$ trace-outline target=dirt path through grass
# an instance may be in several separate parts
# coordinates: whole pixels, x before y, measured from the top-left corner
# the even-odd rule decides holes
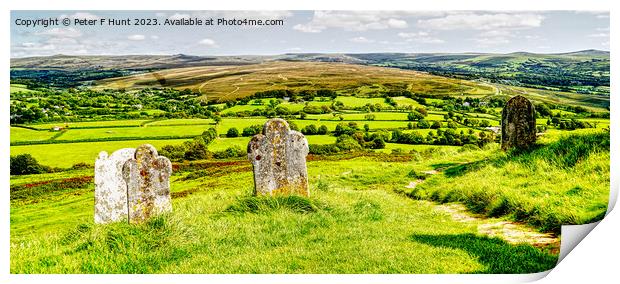
[[[520,244],[525,243],[558,255],[560,247],[560,238],[551,233],[541,233],[526,224],[505,220],[498,218],[491,218],[470,212],[465,205],[458,203],[448,203],[446,204],[435,204],[433,210],[448,214],[453,220],[463,223],[477,224],[477,229],[478,233],[487,236],[500,238],[511,244]],[[409,189],[413,189],[419,184],[424,182],[423,178],[412,181],[405,187]],[[434,170],[421,172],[428,175],[432,175],[440,173],[440,171]]]

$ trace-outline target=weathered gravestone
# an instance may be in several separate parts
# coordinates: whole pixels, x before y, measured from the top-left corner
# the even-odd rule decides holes
[[[288,123],[282,119],[270,119],[265,123],[262,134],[255,135],[248,144],[247,150],[249,159],[252,163],[254,172],[255,194],[260,195],[275,195],[279,194],[286,195],[294,194],[306,196],[309,196],[306,162],[306,157],[309,151],[308,143],[304,135],[296,131],[290,130]]]
[[[123,165],[129,160],[134,157],[135,149],[131,148],[126,148],[115,151],[110,157],[106,151],[101,151],[95,163],[95,173],[94,177],[95,187],[95,206],[94,221],[99,224],[120,221],[127,221],[128,216],[127,201],[127,185],[122,174]]]
[[[170,198],[170,184],[169,179],[172,172],[172,165],[168,158],[158,155],[157,150],[151,145],[145,144],[138,147],[133,158],[125,162],[123,169],[123,177],[127,185],[128,218],[130,223],[141,223],[158,214],[172,210]]]
[[[507,150],[511,148],[526,148],[535,143],[536,137],[536,122],[535,118],[534,107],[528,99],[522,96],[516,96],[508,100],[502,112],[502,150]]]

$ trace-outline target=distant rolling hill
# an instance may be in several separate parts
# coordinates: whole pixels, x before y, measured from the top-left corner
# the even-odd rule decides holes
[[[474,96],[495,94],[495,88],[487,84],[464,80],[435,76],[415,71],[354,64],[319,62],[268,61],[263,63],[237,66],[208,66],[166,69],[152,72],[121,77],[100,80],[94,83],[94,89],[119,88],[130,90],[149,88],[165,88],[188,89],[204,94],[208,100],[224,101],[248,96],[260,91],[287,89],[299,91],[306,89],[330,89],[339,91],[343,94],[372,95],[378,95],[382,92],[392,90],[409,90],[415,93],[425,93],[437,95],[470,95]]]
[[[406,89],[416,93],[436,95],[509,95],[531,93],[534,100],[576,104],[603,109],[609,107],[609,52],[596,50],[585,50],[576,52],[553,54],[539,54],[520,52],[505,54],[461,53],[382,53],[348,54],[298,53],[267,56],[213,56],[169,55],[83,56],[60,55],[44,57],[11,58],[11,82],[25,84],[31,87],[72,87],[90,85],[97,89],[112,88],[123,88],[132,90],[155,87],[167,87],[181,89],[189,89],[200,92],[209,100],[222,101],[248,96],[258,91],[281,89],[301,90],[326,88],[336,90],[342,94],[377,95],[385,91]]]
[[[606,51],[594,50],[585,50],[576,52],[552,54],[540,54],[521,52],[505,54],[489,54],[473,53],[451,54],[434,53],[422,54],[358,54],[354,56],[368,64],[424,71],[439,75],[472,79],[479,78],[485,78],[498,83],[534,87],[550,87],[559,90],[586,93],[609,95],[610,54]]]
[[[40,57],[35,57],[15,58],[11,59],[11,68],[22,69],[42,70],[51,69],[58,69],[67,71],[85,69],[98,69],[109,70],[113,69],[130,70],[160,69],[181,67],[214,65],[239,65],[257,63],[266,60],[259,56],[221,56],[217,57],[207,56],[195,56],[180,54],[175,55],[131,55],[109,56],[81,56],[59,55]]]
[[[485,78],[496,83],[533,87],[549,87],[565,91],[609,95],[609,73],[610,67],[609,52],[597,50],[584,50],[569,53],[541,54],[522,52],[503,54],[473,53],[368,53],[364,54],[330,53],[296,53],[268,56],[243,55],[237,56],[195,56],[179,54],[175,55],[136,55],[114,56],[78,56],[58,55],[45,57],[11,58],[11,78],[41,78],[59,85],[67,81],[88,81],[128,74],[134,72],[159,70],[173,68],[207,66],[233,66],[264,63],[276,61],[303,62],[333,62],[401,68],[427,72],[438,75],[456,77],[467,79]],[[107,71],[107,74],[85,76],[83,70],[92,71]],[[61,76],[62,80],[53,80],[52,76]],[[29,71],[37,71],[41,74],[34,74]]]

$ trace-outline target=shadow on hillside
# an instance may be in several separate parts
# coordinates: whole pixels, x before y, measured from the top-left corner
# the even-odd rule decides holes
[[[469,234],[445,235],[420,235],[416,234],[411,236],[411,240],[420,243],[429,245],[440,248],[446,248],[463,250],[472,256],[476,258],[479,263],[485,266],[485,268],[472,273],[494,274],[505,273],[534,273],[548,270],[554,267],[557,261],[557,256],[543,252],[529,245],[512,245],[498,238],[491,238]]]
[[[605,151],[609,153],[610,147],[610,137],[609,133],[604,132],[602,133],[570,135],[548,144],[536,144],[526,149],[514,149],[507,152],[506,155],[499,155],[494,158],[486,159],[462,164],[450,163],[446,163],[431,165],[436,169],[443,169],[443,173],[448,177],[456,177],[461,176],[469,172],[478,170],[487,165],[493,165],[496,167],[501,167],[508,162],[515,162],[527,166],[535,166],[534,160],[543,160],[548,163],[561,168],[573,168],[579,162],[586,159],[592,154]]]
[[[475,171],[481,168],[487,164],[489,160],[485,159],[481,160],[467,163],[457,164],[456,163],[452,166],[448,167],[445,167],[442,172],[443,172],[446,177],[456,177],[461,176],[471,171]],[[432,166],[435,168],[435,165]]]

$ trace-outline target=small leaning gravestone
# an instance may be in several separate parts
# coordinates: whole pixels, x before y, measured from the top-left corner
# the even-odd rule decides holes
[[[124,179],[127,184],[128,215],[129,223],[141,223],[158,214],[172,210],[170,195],[170,176],[172,172],[172,165],[168,158],[158,155],[157,150],[151,145],[145,144],[138,147],[133,158],[125,162],[122,170]]]
[[[288,124],[285,120],[276,118],[268,120],[265,124],[263,130],[263,134],[256,135],[252,138],[247,147],[248,159],[252,162],[254,174],[255,192],[256,195],[298,195],[309,196],[307,171],[306,164],[306,157],[309,151],[308,143],[304,135],[299,132],[290,129]]]
[[[128,220],[127,197],[127,185],[122,175],[122,170],[124,163],[134,157],[135,148],[124,148],[116,151],[109,156],[105,151],[100,152],[98,157],[95,162],[95,171],[94,175],[95,191],[95,206],[94,219],[95,223],[100,224]]]
[[[502,133],[502,139],[501,148],[505,151],[514,148],[522,149],[527,148],[536,141],[536,123],[534,106],[532,104],[528,99],[522,96],[515,96],[506,102],[506,104],[502,111],[502,119],[501,123]]]

